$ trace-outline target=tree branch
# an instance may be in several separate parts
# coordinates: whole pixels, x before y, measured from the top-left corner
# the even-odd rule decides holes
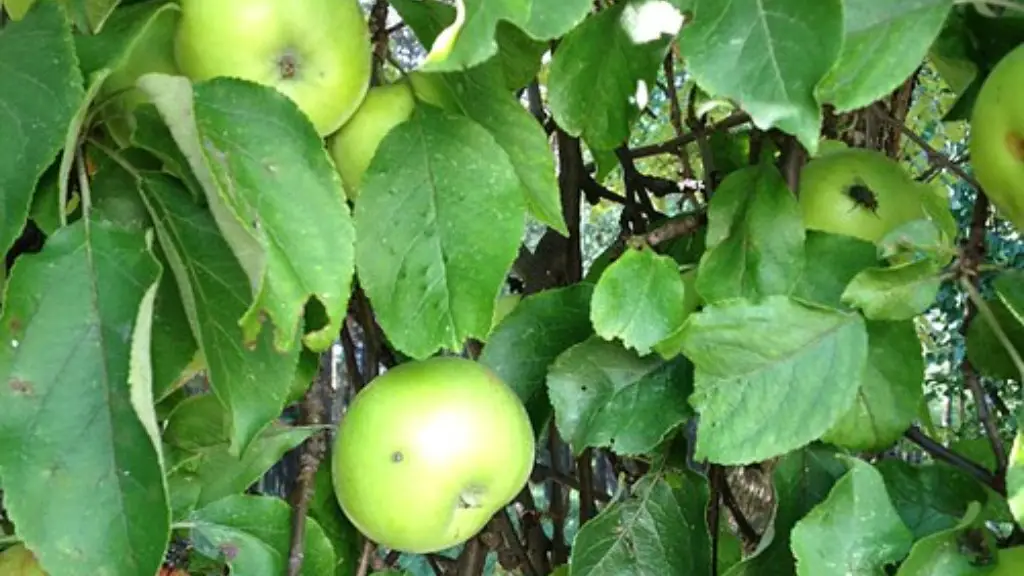
[[[916,444],[933,457],[960,469],[1005,497],[1006,489],[1004,481],[979,464],[949,449],[925,434],[916,426],[911,426],[903,435],[908,439]]]
[[[921,137],[915,133],[902,122],[896,121],[882,105],[876,103],[871,107],[879,118],[899,128],[904,134],[924,151],[931,161],[938,164],[954,173],[965,181],[972,185],[976,190],[982,190],[980,184],[947,156],[936,150]]]

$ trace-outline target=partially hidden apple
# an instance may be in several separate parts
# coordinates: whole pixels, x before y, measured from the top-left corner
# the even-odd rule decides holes
[[[928,218],[925,195],[934,193],[931,188],[916,181],[895,161],[875,149],[851,148],[844,150],[837,150],[810,160],[801,171],[799,182],[799,203],[806,228],[855,237],[874,243],[899,226],[908,222]]]
[[[5,576],[47,576],[46,572],[44,572],[33,553],[22,544],[16,544],[0,553],[0,575]]]
[[[1000,214],[1020,231],[1024,231],[1024,95],[1024,43],[1002,57],[985,79],[973,105],[969,145],[972,168],[986,195]]]
[[[340,129],[328,138],[327,147],[333,161],[340,175],[346,192],[350,200],[356,201],[362,177],[369,166],[381,142],[394,127],[408,120],[415,108],[416,99],[408,82],[403,80],[394,83],[371,87],[357,110]]]
[[[336,497],[345,514],[357,529],[374,542],[393,550],[419,554],[435,552],[461,544],[478,533],[498,510],[509,504],[527,483],[535,456],[535,437],[525,408],[514,391],[486,366],[468,359],[442,356],[403,363],[378,376],[356,395],[340,422],[332,451],[332,477]]]
[[[196,82],[222,76],[239,78],[273,87],[289,97],[308,118],[321,136],[332,134],[355,112],[368,90],[372,64],[372,46],[365,16],[357,0],[180,0],[182,14],[175,40],[175,58],[181,72]]]

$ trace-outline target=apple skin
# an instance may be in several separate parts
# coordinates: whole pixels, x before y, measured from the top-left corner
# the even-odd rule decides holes
[[[33,553],[22,544],[16,544],[0,553],[0,575],[9,576],[47,576],[46,572],[44,572]]]
[[[1000,214],[1019,230],[1024,231],[1024,99],[1024,43],[1002,57],[985,80],[976,98],[972,112],[969,148],[973,172],[985,193]]]
[[[799,202],[806,228],[856,237],[874,243],[894,228],[910,221],[927,218],[923,196],[932,193],[927,187],[917,182],[897,163],[878,151],[867,149],[852,148],[845,150],[837,150],[809,161],[800,173]],[[877,208],[873,210],[853,200],[847,193],[848,188],[858,184],[866,186],[874,193]]]
[[[347,518],[368,538],[389,549],[416,554],[436,552],[461,544],[478,533],[495,513],[512,501],[528,481],[535,455],[534,434],[525,408],[518,396],[485,365],[463,358],[441,356],[400,364],[374,379],[357,394],[340,422],[332,452],[332,476],[335,494]]]
[[[408,120],[415,108],[416,100],[408,83],[403,81],[390,84],[371,87],[354,115],[336,132],[328,138],[327,147],[338,171],[349,199],[354,202],[357,198],[362,177],[369,166],[380,143],[394,127]]]
[[[197,82],[220,76],[235,77],[273,87],[288,96],[304,112],[321,136],[326,136],[336,131],[357,110],[369,87],[372,62],[372,48],[367,22],[357,0],[180,0],[182,14],[175,40],[175,59],[182,73]]]

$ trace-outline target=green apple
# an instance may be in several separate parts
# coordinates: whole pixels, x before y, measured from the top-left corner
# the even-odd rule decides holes
[[[516,393],[484,365],[465,358],[435,357],[401,364],[377,377],[358,393],[341,420],[332,452],[332,478],[337,499],[346,516],[366,537],[392,550],[419,554],[440,551],[457,545],[476,535],[496,512],[510,503],[527,483],[535,455],[535,440],[528,415]]]
[[[975,100],[971,116],[969,150],[974,174],[987,196],[1000,214],[1019,230],[1024,231],[1024,97],[1024,43],[1001,59],[986,78]]]
[[[409,73],[406,77],[412,88],[416,98],[421,101],[436,107],[452,112],[458,112],[459,108],[457,100],[450,87],[445,80],[445,73],[434,73],[417,70]]]
[[[876,150],[851,148],[846,150],[836,150],[808,161],[800,174],[799,203],[806,228],[855,237],[874,243],[899,225],[915,220],[926,219],[928,214],[925,208],[925,194],[933,194],[930,188],[917,182],[895,161]]]
[[[130,139],[134,126],[133,112],[137,106],[150,100],[136,85],[137,78],[148,73],[159,73],[176,75],[180,73],[174,58],[174,38],[180,15],[177,5],[171,4],[154,19],[132,45],[127,48],[127,57],[112,72],[104,82],[97,99],[101,103],[100,114],[112,138],[123,148],[131,145]]]
[[[0,575],[7,576],[47,576],[39,564],[33,553],[22,544],[17,544],[0,553]]]
[[[222,76],[235,77],[273,87],[291,98],[310,120],[321,136],[332,134],[357,110],[369,87],[372,63],[372,47],[365,17],[357,0],[181,0],[182,15],[175,41],[176,61],[182,73],[196,81]]]
[[[348,196],[353,202],[357,199],[362,177],[372,160],[380,143],[392,128],[408,120],[415,108],[415,100],[412,90],[407,82],[401,81],[391,84],[371,87],[354,115],[336,132],[329,137],[327,147],[339,173]]]

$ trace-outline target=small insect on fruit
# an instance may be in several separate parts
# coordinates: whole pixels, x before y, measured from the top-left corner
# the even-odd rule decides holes
[[[858,182],[848,187],[845,191],[847,195],[856,205],[854,208],[860,207],[868,209],[877,216],[877,210],[879,206],[876,194],[867,186],[862,182]]]

